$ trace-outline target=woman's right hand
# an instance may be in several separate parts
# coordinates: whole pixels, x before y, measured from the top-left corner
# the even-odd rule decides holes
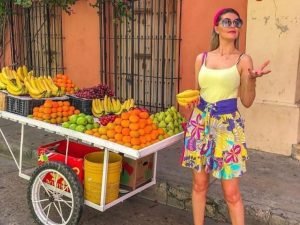
[[[187,108],[190,109],[192,109],[198,106],[200,101],[200,98],[197,98],[197,99],[187,104]]]

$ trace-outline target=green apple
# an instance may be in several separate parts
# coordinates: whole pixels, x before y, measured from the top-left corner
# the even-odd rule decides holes
[[[69,129],[74,130],[76,130],[77,125],[72,123],[71,125],[70,123]]]
[[[94,128],[94,125],[89,123],[90,124],[88,124],[85,126],[86,130],[90,130]]]
[[[169,123],[173,121],[173,119],[171,115],[169,113],[166,118],[163,120],[167,123]]]
[[[70,122],[63,122],[62,125],[62,127],[67,128],[69,128],[71,124]]]
[[[99,128],[100,127],[99,123],[95,122],[93,125],[94,128]]]
[[[158,128],[165,128],[167,126],[165,122],[163,121],[161,121],[158,126],[160,127]]]
[[[88,124],[93,124],[94,122],[94,118],[92,116],[88,115],[85,116],[85,117],[87,121]]]
[[[170,130],[166,133],[170,136],[173,136],[174,135],[174,131],[172,130]]]
[[[80,125],[86,125],[88,121],[87,120],[84,116],[79,116],[76,121],[77,124]]]
[[[87,128],[83,125],[77,125],[75,129],[76,131],[80,132],[84,132],[86,129]]]
[[[69,116],[69,122],[73,124],[76,124],[77,118],[78,120],[78,115],[73,115]]]

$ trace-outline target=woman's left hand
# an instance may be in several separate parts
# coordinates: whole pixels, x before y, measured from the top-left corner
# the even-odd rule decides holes
[[[270,60],[268,60],[262,64],[259,69],[252,69],[254,70],[248,69],[250,78],[253,79],[257,78],[270,73],[272,71],[270,70],[265,70],[265,66],[266,67],[270,64]]]

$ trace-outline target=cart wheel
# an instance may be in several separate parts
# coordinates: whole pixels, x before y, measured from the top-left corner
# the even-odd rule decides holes
[[[83,194],[83,189],[76,175],[68,165],[56,162],[48,162],[37,168],[33,173],[28,188],[27,199],[31,212],[36,222],[42,225],[46,224],[53,225],[73,225],[77,224],[80,218],[84,203]]]

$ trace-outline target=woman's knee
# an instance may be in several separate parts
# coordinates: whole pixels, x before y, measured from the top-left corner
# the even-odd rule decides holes
[[[241,201],[242,200],[241,193],[238,191],[232,191],[228,192],[224,192],[224,197],[226,202],[231,204],[235,204]]]
[[[205,181],[201,182],[195,182],[194,180],[193,185],[193,191],[197,193],[203,193],[207,194],[206,193],[208,189],[208,182]]]

